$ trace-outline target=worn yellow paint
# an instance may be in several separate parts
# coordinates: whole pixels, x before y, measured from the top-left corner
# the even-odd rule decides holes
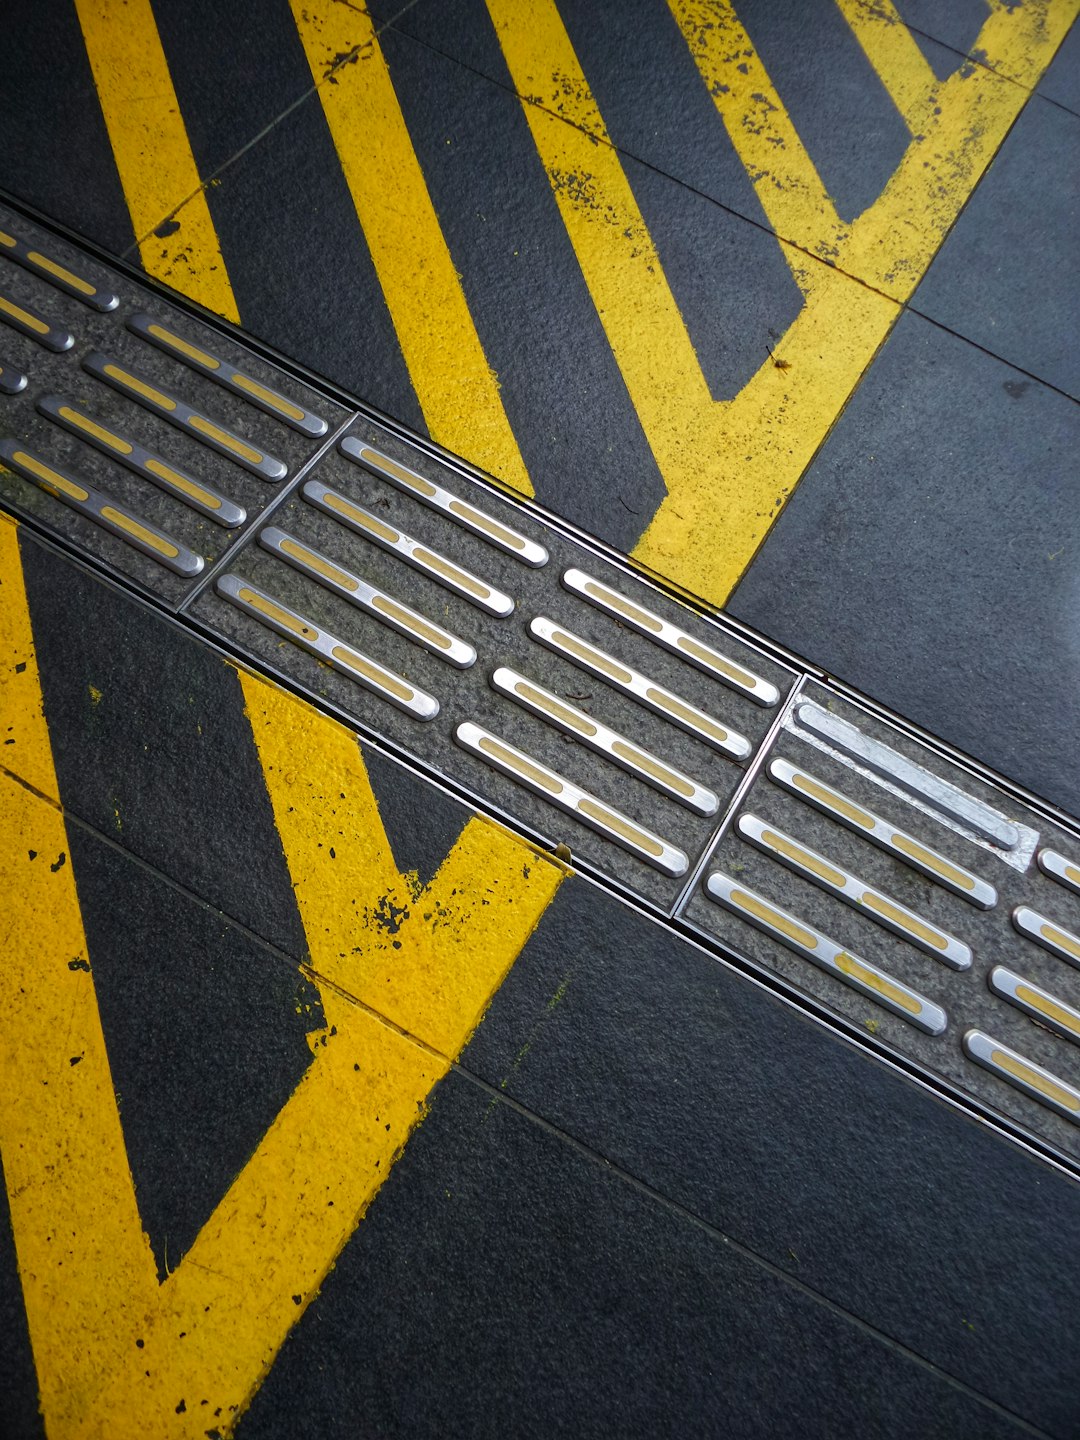
[[[179,106],[149,0],[75,0],[90,65],[143,264],[148,273],[231,321],[240,320],[219,243]],[[180,227],[163,239],[153,233],[168,219]]]
[[[889,3],[838,0],[855,34],[913,132],[907,151],[878,201],[850,224],[842,220],[729,0],[668,0],[733,145],[746,167],[805,304],[774,350],[783,367],[768,356],[741,392],[730,401],[713,400],[651,237],[553,0],[486,0],[507,62],[588,288],[669,493],[633,552],[637,561],[712,604],[724,603],[897,318],[972,189],[984,171],[1079,9],[1080,0],[1036,0],[1019,8],[996,4],[976,43],[987,64],[967,64],[939,83]]]
[[[211,1428],[229,1433],[421,1117],[431,1088],[446,1071],[563,878],[563,869],[488,822],[471,821],[426,891],[398,873],[354,736],[254,677],[242,676],[244,694],[308,939],[311,975],[319,981],[326,1021],[304,1077],[187,1252],[162,1283],[140,1219],[96,998],[49,743],[13,526],[0,527],[0,673],[5,677],[1,723],[16,733],[19,780],[0,774],[0,871],[8,933],[2,955],[0,1139],[29,1329],[49,1437],[203,1437]],[[398,900],[411,911],[392,938],[384,923]]]
[[[317,973],[446,1055],[455,1056],[477,1023],[496,988],[561,881],[563,870],[548,859],[541,859],[508,832],[486,820],[471,819],[436,875],[423,891],[397,870],[353,734],[325,719],[320,724],[318,764],[300,765],[297,758],[312,752],[310,711],[260,681],[243,678],[248,710],[312,954]]]
[[[532,496],[533,488],[502,402],[497,375],[488,363],[406,127],[397,96],[370,17],[361,8],[326,0],[289,0],[337,152],[421,409],[433,439],[468,458],[522,493]],[[339,58],[349,53],[355,58],[342,65]]]
[[[14,521],[0,511],[0,765],[51,801],[59,801],[58,789],[50,750],[39,743],[39,730],[42,723],[42,702],[37,670],[34,641],[27,608],[18,547],[18,529]]]

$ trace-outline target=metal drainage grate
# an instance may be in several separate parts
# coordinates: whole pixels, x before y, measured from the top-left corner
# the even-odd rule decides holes
[[[723,622],[701,616],[392,431],[348,410],[176,306],[19,217],[0,211],[0,502],[233,647],[552,845],[561,841],[593,871],[866,1037],[1075,1162],[1080,1161],[1080,839],[1047,816],[754,644]]]

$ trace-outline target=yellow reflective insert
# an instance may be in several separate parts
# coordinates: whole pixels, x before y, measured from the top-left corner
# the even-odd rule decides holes
[[[731,903],[781,932],[796,944],[808,950],[816,950],[818,946],[818,938],[810,931],[798,924],[757,897],[739,889],[733,889],[731,893]]]
[[[212,370],[219,370],[221,362],[213,356],[191,344],[191,343],[167,330],[159,324],[154,323],[148,326],[148,333],[161,341],[171,349],[183,355],[196,363]]]
[[[170,485],[212,509],[220,509],[222,502],[218,497],[163,463],[153,458],[145,460],[146,469]]]
[[[176,558],[180,552],[177,546],[125,513],[110,505],[104,505],[101,510],[102,517],[110,521],[128,534],[148,545],[157,552],[169,558]]]
[[[334,658],[381,688],[388,691],[399,699],[407,702],[413,700],[415,696],[414,690],[389,673],[376,666],[365,657],[341,645],[335,645],[331,652]]]
[[[874,821],[871,816],[841,795],[801,772],[796,772],[793,776],[793,783],[796,788],[811,796],[825,806],[834,810],[862,828],[870,830],[874,829]]]
[[[1080,1099],[1072,1092],[1043,1076],[1026,1064],[999,1049],[992,1049],[990,1057],[991,1061],[1053,1102],[1080,1115]]]
[[[89,498],[87,490],[44,464],[31,455],[21,451],[14,451],[12,459],[24,467],[54,489],[77,501],[85,501]]]
[[[47,323],[23,309],[5,297],[0,295],[0,311],[36,332],[35,333],[45,335],[49,333],[50,327]]]
[[[119,453],[129,455],[133,453],[133,446],[96,423],[88,417],[68,406],[59,407],[58,414],[85,433],[92,436]]]
[[[222,445],[232,452],[254,464],[262,463],[264,457],[260,452],[230,433],[217,426],[202,416],[195,414],[190,417],[190,423],[193,428]]]
[[[242,587],[238,593],[238,597],[258,611],[294,633],[309,641],[316,641],[319,637],[319,631],[299,620],[272,601],[247,587]]]
[[[443,650],[452,649],[452,639],[422,618],[411,613],[389,597],[376,595],[372,602],[374,609],[392,619],[412,634]]]
[[[1065,951],[1078,960],[1080,960],[1080,943],[1067,933],[1062,931],[1052,924],[1044,923],[1040,928],[1040,934],[1047,940]]]
[[[110,363],[104,366],[104,373],[125,388],[142,396],[153,404],[170,411],[174,411],[178,408],[176,402],[166,395],[115,365]]]
[[[315,552],[289,539],[283,539],[279,545],[280,550],[296,559],[328,580],[354,592],[359,588],[358,582],[350,575],[327,561]]]
[[[871,969],[855,957],[842,950],[835,956],[835,964],[842,973],[858,981],[914,1016],[920,1014],[923,1006],[917,998],[883,975]]]
[[[97,293],[95,287],[56,262],[36,251],[29,251],[27,258],[39,268],[56,277],[81,293],[89,296]]]
[[[498,741],[482,735],[477,742],[480,749],[524,778],[529,779],[550,793],[556,795],[561,794],[565,787],[562,782],[549,775],[536,765],[513,753]]]
[[[1080,1036],[1080,1023],[1074,1013],[1049,997],[1035,991],[1025,984],[1018,984],[1015,992],[1017,998],[1070,1031],[1074,1035]]]
[[[948,950],[948,941],[946,937],[921,919],[907,914],[885,897],[867,892],[861,896],[862,903],[869,909],[883,916],[902,929],[931,945],[937,950],[944,951]]]
[[[801,846],[782,835],[766,828],[762,833],[762,841],[777,853],[785,856],[813,873],[826,883],[838,889],[843,889],[847,880],[845,874],[810,853]]]
[[[656,857],[661,857],[664,852],[664,846],[623,817],[584,795],[578,802],[577,809],[597,821],[629,842]]]
[[[280,413],[296,421],[302,421],[305,417],[305,412],[299,407],[240,372],[234,372],[231,378],[235,385]]]

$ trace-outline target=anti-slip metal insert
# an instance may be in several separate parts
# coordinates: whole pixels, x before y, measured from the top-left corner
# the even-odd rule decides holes
[[[0,452],[0,503],[453,787],[545,845],[567,844],[577,864],[898,1059],[1080,1166],[1080,832],[1015,799],[996,782],[792,666],[726,619],[702,616],[399,431],[360,415],[154,292],[0,207],[0,408],[7,437]]]

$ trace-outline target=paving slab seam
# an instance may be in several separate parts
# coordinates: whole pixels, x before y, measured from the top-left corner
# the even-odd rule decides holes
[[[336,61],[319,83],[308,88],[230,156],[215,167],[204,177],[198,189],[189,193],[170,208],[157,224],[165,224],[196,196],[206,191],[223,173],[275,130],[277,126],[316,95],[320,85],[331,81],[336,72],[355,58],[355,50]],[[130,264],[138,255],[140,246],[154,236],[156,227],[151,227],[144,236],[137,238],[118,258]],[[421,1],[409,0],[398,13],[374,30],[377,37]]]
[[[450,1068],[491,1097],[491,1105],[503,1104],[558,1140],[592,1164],[611,1174],[654,1203],[673,1213],[739,1254],[782,1282],[787,1284],[901,1355],[926,1369],[1020,1427],[1027,1433],[1045,1440],[1065,1440],[1037,1426],[962,1380],[838,1303],[827,1295],[776,1264],[684,1205],[660,1191],[558,1126],[540,1116],[517,1100],[457,1061]]]

